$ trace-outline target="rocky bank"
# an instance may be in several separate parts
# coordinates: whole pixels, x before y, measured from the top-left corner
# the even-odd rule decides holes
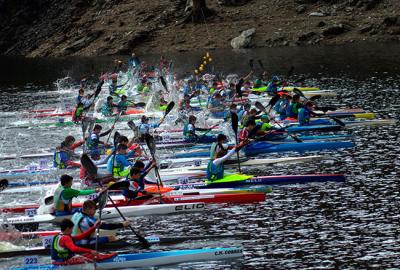
[[[72,55],[89,56],[121,54],[129,54],[132,50],[139,54],[164,53],[175,51],[208,50],[216,48],[226,48],[288,46],[306,46],[320,44],[341,44],[351,42],[379,42],[400,40],[400,0],[394,0],[206,0],[207,5],[212,11],[212,15],[196,23],[191,20],[190,11],[190,1],[183,0],[23,0],[0,0],[0,55],[24,55],[29,57],[44,56],[68,56]]]

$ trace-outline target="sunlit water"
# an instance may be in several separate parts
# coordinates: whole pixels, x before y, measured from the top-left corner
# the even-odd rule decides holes
[[[263,174],[345,173],[347,177],[346,183],[318,183],[280,187],[276,187],[265,202],[253,205],[207,205],[205,212],[187,215],[137,218],[133,225],[145,234],[174,235],[197,235],[201,234],[246,233],[251,234],[251,240],[227,239],[216,241],[197,241],[168,246],[155,246],[151,249],[167,249],[240,245],[244,246],[245,258],[230,262],[204,262],[170,267],[185,269],[358,269],[385,269],[399,267],[400,263],[400,191],[399,176],[400,154],[398,149],[400,145],[398,136],[400,129],[398,125],[391,126],[359,127],[346,130],[354,135],[355,148],[338,152],[321,152],[330,156],[328,160],[303,164],[272,166],[257,169],[252,173]],[[51,86],[34,86],[22,89],[18,92],[8,91],[1,94],[0,108],[2,112],[0,132],[0,153],[34,153],[41,149],[47,149],[58,145],[67,134],[80,135],[80,127],[74,127],[45,129],[38,128],[6,129],[9,123],[20,120],[7,112],[22,111],[37,105],[45,107],[59,102],[59,94],[53,91],[55,87]],[[361,107],[367,110],[379,112],[379,117],[390,117],[399,119],[400,103],[399,77],[380,76],[361,80],[349,77],[334,77],[317,75],[308,77],[306,83],[326,89],[334,89],[339,94],[338,98],[321,100],[321,104],[343,107]],[[0,202],[9,204],[35,200],[36,196],[17,195],[19,196],[0,196]],[[30,160],[0,161],[0,168],[24,167]],[[22,265],[22,258],[0,260],[0,269]],[[48,258],[44,257],[40,260],[48,262]]]

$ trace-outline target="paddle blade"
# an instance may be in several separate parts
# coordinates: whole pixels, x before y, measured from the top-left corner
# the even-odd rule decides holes
[[[82,154],[80,161],[81,162],[81,166],[83,166],[86,171],[88,175],[88,176],[95,177],[97,176],[97,167],[89,157],[87,154]]]
[[[239,121],[238,116],[235,112],[231,112],[231,119],[232,123],[230,124],[232,124],[232,128],[235,134],[236,135],[237,135],[238,129],[238,123]]]
[[[146,144],[149,149],[152,156],[154,159],[155,151],[155,144],[153,136],[151,136],[151,135],[147,133],[145,136],[145,138]]]
[[[239,83],[237,84],[236,85],[236,91],[237,97],[241,98],[243,95],[241,89],[242,85]]]
[[[172,100],[167,106],[166,111],[165,109],[164,117],[168,114],[169,114],[170,111],[174,108],[175,104],[174,100],[173,102]]]
[[[99,196],[97,198],[98,209],[101,211],[106,206],[108,197],[108,192],[107,190],[99,194]]]
[[[135,131],[136,126],[134,122],[131,120],[127,122],[128,127],[133,131]]]
[[[163,86],[167,92],[169,92],[166,81],[165,80],[163,76],[160,76],[159,78]]]
[[[325,107],[315,107],[316,110],[318,110],[322,111],[326,113],[328,111],[334,111],[338,109],[335,107],[327,106],[323,106]]]
[[[50,205],[54,203],[54,196],[48,196],[50,197],[46,197],[44,200],[45,205]]]
[[[104,80],[101,80],[98,84],[94,95],[94,99],[96,99],[100,93],[102,89],[103,83],[104,85]]]
[[[293,91],[294,93],[302,97],[305,97],[302,91],[301,92],[298,88],[294,88]]]
[[[256,101],[255,104],[256,108],[261,111],[265,111],[266,109],[260,102]]]
[[[3,179],[1,180],[0,181],[0,191],[2,191],[8,187],[9,183],[7,179]]]
[[[322,97],[321,95],[315,95],[309,98],[311,99],[309,100],[314,101]]]
[[[336,122],[338,124],[343,127],[345,126],[345,123],[338,119],[339,118],[333,117],[328,117],[330,118]]]
[[[108,190],[115,190],[124,189],[128,189],[130,184],[129,181],[122,180],[124,181],[119,181],[112,184],[108,187]]]
[[[268,104],[269,107],[272,108],[280,98],[280,97],[278,94],[273,97],[271,99]]]
[[[115,131],[113,140],[113,144],[116,152],[116,147],[118,146],[118,142],[120,137],[120,133],[117,131]]]

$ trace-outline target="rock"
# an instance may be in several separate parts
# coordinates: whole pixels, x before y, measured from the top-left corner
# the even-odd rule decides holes
[[[383,20],[382,25],[386,27],[390,27],[396,25],[400,25],[400,21],[398,16],[394,16],[390,17],[387,17]]]
[[[317,25],[317,27],[323,27],[327,24],[323,21],[320,21]]]
[[[309,40],[314,36],[317,34],[314,32],[310,32],[305,34],[304,34],[298,37],[298,41],[303,42]]]
[[[87,35],[79,39],[73,43],[69,46],[64,48],[63,50],[66,51],[75,52],[80,50],[85,47],[86,47],[93,41],[99,37],[103,32],[104,31],[98,30],[100,31],[96,31],[88,33]]]
[[[359,32],[359,33],[363,34],[369,32],[373,29],[373,26],[371,25],[367,25],[369,26],[366,26],[360,29]]]
[[[334,25],[330,27],[329,27],[322,32],[323,36],[327,37],[328,36],[332,36],[339,35],[347,31],[348,31],[344,25],[342,24],[338,24],[340,25]]]
[[[232,39],[231,41],[231,45],[233,49],[237,49],[246,48],[250,47],[252,39],[252,37],[255,33],[256,29],[255,28],[251,28],[242,32],[238,37]]]
[[[324,13],[318,12],[312,12],[308,15],[312,17],[323,17],[326,15]]]
[[[298,14],[302,14],[303,13],[307,10],[307,6],[305,5],[298,5],[300,6],[296,7],[296,11]]]

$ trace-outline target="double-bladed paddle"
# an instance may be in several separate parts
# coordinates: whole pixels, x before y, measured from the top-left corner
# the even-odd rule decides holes
[[[344,123],[340,120],[335,117],[324,114],[319,114],[314,112],[310,112],[316,115],[317,116],[325,116],[331,119],[341,126],[344,127],[345,125],[345,123]],[[296,88],[295,89],[294,87],[293,92],[299,95],[307,100],[311,100],[312,99],[308,99],[303,93],[303,92]]]
[[[231,120],[232,128],[234,132],[235,136],[235,140],[237,146],[238,144],[238,123],[239,121],[238,116],[235,112],[231,112]],[[238,168],[239,172],[240,173],[241,173],[241,169],[239,155],[239,151],[236,151],[237,155]]]
[[[261,103],[257,101],[255,104],[256,108],[267,113],[266,109]],[[288,133],[288,135],[292,137],[295,141],[300,143],[303,142],[303,141],[296,136],[292,134]],[[279,127],[283,129],[283,128],[277,121],[276,123]],[[277,94],[275,97],[278,96]]]

